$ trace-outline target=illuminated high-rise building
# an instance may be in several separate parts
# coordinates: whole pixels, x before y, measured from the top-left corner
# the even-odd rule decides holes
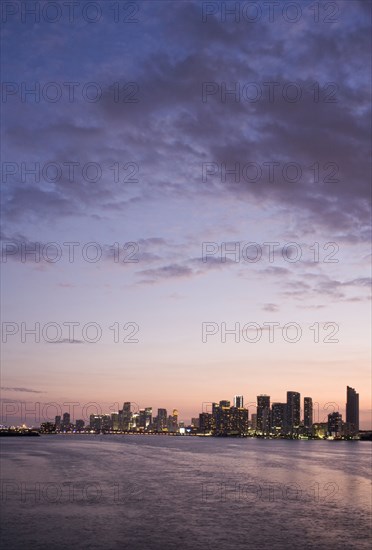
[[[83,430],[85,425],[85,421],[82,419],[77,419],[76,422],[76,430],[79,431]]]
[[[219,404],[213,408],[213,421],[211,428],[212,433],[219,435],[227,435],[231,434],[238,435],[242,435],[248,433],[248,410],[243,407],[230,407],[230,401],[222,400]],[[200,421],[204,424],[207,418],[203,417]]]
[[[313,422],[313,402],[311,397],[304,397],[304,427],[306,430],[310,430],[312,426]]]
[[[286,407],[286,403],[276,403],[278,402],[272,404],[271,421],[271,430],[273,434],[281,434],[284,432],[285,424]]]
[[[177,409],[173,409],[172,418],[172,427],[174,432],[176,432],[178,429],[178,422],[179,414]]]
[[[140,426],[140,413],[138,412],[133,412],[135,413],[131,413],[131,418],[130,429],[139,430]]]
[[[300,424],[300,393],[292,391],[287,391],[287,396],[286,419],[286,433],[291,435],[298,432]]]
[[[257,415],[256,413],[252,413],[251,418],[250,425],[252,430],[256,431],[257,427]]]
[[[177,409],[173,409],[172,413],[173,414],[169,416],[168,423],[168,430],[172,432],[177,432],[178,428],[178,423],[179,413]]]
[[[334,437],[338,437],[342,435],[342,415],[338,412],[333,412],[328,415],[328,430],[327,430],[329,435]]]
[[[148,429],[152,423],[152,407],[147,407],[144,409],[140,409],[139,412],[139,423],[138,427],[142,429]]]
[[[234,407],[239,408],[243,408],[244,404],[244,400],[242,395],[235,395],[234,398]]]
[[[214,425],[214,430],[217,435],[221,435],[226,433],[229,431],[231,423],[230,405],[230,401],[225,400],[221,400],[218,406],[213,408],[215,409],[213,414],[215,426]]]
[[[199,414],[199,429],[201,432],[208,433],[212,431],[213,421],[213,417],[212,413],[211,413],[204,412]]]
[[[152,407],[146,407],[145,410],[145,428],[148,429],[152,423]]]
[[[120,429],[119,422],[119,413],[117,412],[115,412],[111,414],[111,420],[112,428],[114,431],[118,431]]]
[[[66,412],[63,415],[62,423],[62,427],[65,431],[66,430],[70,429],[71,425],[71,422],[70,413]]]
[[[145,429],[146,425],[146,422],[145,409],[140,409],[139,412],[139,428]]]
[[[265,434],[269,434],[270,430],[270,396],[266,395],[258,395],[257,398],[257,415],[256,422],[257,426],[256,429],[258,433]]]
[[[102,415],[96,415],[92,414],[90,415],[90,419],[89,426],[90,424],[90,429],[97,431],[95,432],[100,432],[102,428]]]
[[[357,435],[359,431],[359,395],[354,388],[347,386],[347,391],[346,414],[346,421],[350,435]]]
[[[157,420],[157,426],[156,426],[158,431],[163,431],[163,430],[167,429],[167,419],[168,421],[167,414],[167,410],[162,408],[160,408],[158,409]]]
[[[120,430],[127,431],[131,429],[134,423],[133,420],[133,413],[131,409],[131,402],[124,402],[122,410],[119,410],[119,416],[118,421]]]

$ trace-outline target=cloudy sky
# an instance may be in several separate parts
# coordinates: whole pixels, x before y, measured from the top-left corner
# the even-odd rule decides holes
[[[370,2],[319,2],[317,12],[312,2],[277,2],[275,7],[259,2],[224,3],[229,8],[237,4],[237,14],[225,13],[222,2],[157,1],[77,3],[74,13],[63,2],[36,2],[40,14],[26,13],[20,2],[3,2],[2,57],[2,306],[3,404],[14,412],[37,401],[60,403],[99,403],[103,412],[126,400],[145,406],[177,408],[186,422],[202,410],[202,403],[244,395],[246,403],[255,403],[257,394],[268,393],[274,401],[284,401],[286,390],[298,391],[317,402],[319,421],[334,409],[344,412],[346,384],[359,390],[362,428],[370,427],[370,171]],[[40,337],[25,332],[40,324]]]

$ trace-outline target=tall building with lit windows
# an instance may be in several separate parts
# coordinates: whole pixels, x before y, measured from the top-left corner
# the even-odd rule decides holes
[[[313,402],[311,397],[304,397],[304,427],[306,430],[310,430],[312,426],[313,422]]]
[[[211,413],[204,412],[199,414],[199,428],[201,432],[212,432],[213,426],[213,417],[212,413]]]
[[[292,435],[298,433],[299,428],[300,424],[300,393],[292,391],[287,391],[287,396],[286,419],[286,434]]]
[[[118,419],[119,429],[126,431],[127,431],[132,427],[133,423],[133,414],[131,410],[131,402],[124,402],[122,410],[119,410],[119,417]]]
[[[256,421],[257,425],[256,430],[259,433],[265,435],[270,433],[270,396],[266,395],[258,395],[257,398],[257,414]]]
[[[216,435],[243,435],[248,433],[248,410],[243,407],[230,406],[230,401],[223,400],[220,401],[218,406],[214,406],[212,415],[213,419],[211,427],[211,431]],[[203,425],[207,419],[204,415],[201,418]]]
[[[173,409],[173,410],[172,414],[168,416],[168,431],[171,432],[177,432],[178,430],[178,420],[179,414],[177,409]]]
[[[328,415],[328,422],[327,431],[329,436],[336,437],[340,437],[342,434],[342,427],[343,429],[342,422],[342,415],[338,412],[333,412]]]
[[[70,413],[66,412],[63,414],[62,425],[62,429],[65,430],[69,430],[71,427],[71,420]]]
[[[168,419],[167,410],[162,408],[159,408],[157,418],[156,427],[158,431],[162,431],[167,429],[167,425]]]
[[[234,407],[239,408],[243,408],[244,404],[244,400],[242,395],[238,395],[234,396]]]
[[[152,423],[152,407],[146,407],[145,410],[145,427],[147,430]]]
[[[275,435],[279,435],[284,433],[285,423],[286,407],[286,403],[276,403],[278,402],[272,404],[271,419],[271,432]]]
[[[120,429],[119,420],[119,413],[117,412],[113,412],[115,413],[111,413],[111,420],[112,428],[114,431],[118,431]]]
[[[347,386],[347,391],[346,414],[346,421],[349,433],[352,435],[357,435],[359,431],[359,395],[354,388]]]
[[[257,427],[257,415],[256,413],[252,413],[250,423],[250,428],[254,431],[256,431]]]

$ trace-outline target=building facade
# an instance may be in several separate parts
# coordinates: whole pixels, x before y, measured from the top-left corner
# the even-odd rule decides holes
[[[270,424],[271,426],[270,417],[270,396],[266,395],[258,395],[257,398],[257,407],[256,426],[256,430],[258,434],[266,435],[270,433]]]
[[[286,419],[286,432],[289,436],[298,433],[300,425],[300,393],[292,391],[287,391],[287,396]]]
[[[352,435],[357,435],[359,432],[359,395],[354,388],[347,386],[347,391],[346,414],[346,422],[348,426],[349,433]]]
[[[305,430],[310,431],[313,423],[313,405],[312,398],[310,397],[304,397],[304,426]]]

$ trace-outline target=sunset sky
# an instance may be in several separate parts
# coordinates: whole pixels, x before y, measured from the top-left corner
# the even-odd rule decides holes
[[[181,419],[188,421],[202,411],[202,403],[243,395],[251,405],[261,392],[270,395],[272,401],[285,401],[287,390],[297,391],[319,403],[319,421],[335,408],[345,414],[346,385],[359,391],[361,428],[370,428],[370,333],[371,329],[370,274],[370,11],[367,1],[339,1],[334,15],[320,2],[319,22],[308,1],[298,2],[301,14],[279,1],[272,22],[263,2],[255,21],[253,3],[240,2],[240,21],[223,11],[221,2],[197,2],[138,1],[114,14],[106,2],[95,2],[103,13],[83,12],[96,21],[86,22],[80,6],[72,20],[65,8],[59,21],[51,22],[52,12],[41,12],[40,21],[21,13],[21,2],[12,2],[20,11],[3,11],[2,49],[2,356],[2,402],[21,410],[21,403],[52,402],[61,404],[98,402],[105,413],[113,404],[131,401],[142,407],[179,408]],[[22,340],[21,322],[29,328],[53,322],[63,327],[62,342],[52,343],[53,329],[37,343],[31,334]],[[255,250],[221,262],[221,243],[229,249],[255,242],[263,255],[254,262]],[[252,326],[244,333],[246,323],[279,323],[271,343],[266,329],[256,343]],[[297,343],[284,340],[281,327],[294,322],[303,330]],[[136,342],[115,342],[114,323],[120,324],[120,341],[137,325]],[[81,333],[86,322],[100,325],[103,337],[93,344],[94,332]],[[202,323],[217,323],[218,333],[202,341]],[[230,334],[221,342],[221,323],[232,329],[238,322],[239,342]],[[39,242],[43,253],[39,261],[23,252]],[[41,176],[23,172],[39,162]],[[67,323],[77,322],[73,339],[69,337]],[[202,260],[206,241],[215,252]],[[238,165],[240,177],[222,173]],[[337,325],[336,342],[324,342]],[[319,343],[314,341],[314,323],[319,323]],[[39,86],[40,98],[25,92]],[[69,257],[68,243],[74,243],[74,258]],[[56,250],[63,251],[59,261],[52,261]],[[268,243],[277,243],[271,258]],[[96,262],[92,261],[97,250],[103,254]],[[115,243],[119,243],[119,262],[115,254]],[[16,325],[19,332],[6,335]]]

